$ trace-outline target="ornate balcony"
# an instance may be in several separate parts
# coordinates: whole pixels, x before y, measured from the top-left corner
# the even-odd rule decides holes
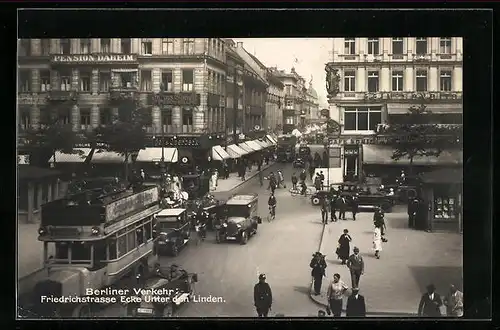
[[[117,86],[113,87],[109,87],[109,97],[111,101],[137,101],[139,98],[139,91],[138,86],[133,86],[129,87],[123,86]]]
[[[78,92],[76,91],[55,91],[53,90],[48,93],[47,99],[52,102],[76,102],[78,98]]]

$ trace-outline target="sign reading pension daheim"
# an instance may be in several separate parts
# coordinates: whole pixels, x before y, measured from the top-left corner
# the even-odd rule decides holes
[[[130,54],[115,54],[117,55],[109,54],[85,54],[81,55],[54,55],[52,58],[52,62],[61,63],[96,63],[100,62],[104,63],[115,62],[133,62],[137,61],[136,55]]]

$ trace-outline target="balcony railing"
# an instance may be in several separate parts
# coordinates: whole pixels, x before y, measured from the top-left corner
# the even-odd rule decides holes
[[[193,133],[194,129],[193,125],[163,125],[160,127],[146,127],[146,132],[149,134],[161,135],[161,134],[182,133]]]

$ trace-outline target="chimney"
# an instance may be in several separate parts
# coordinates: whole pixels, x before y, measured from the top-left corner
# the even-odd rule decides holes
[[[237,47],[240,48],[240,47],[243,48],[243,42],[237,42]]]

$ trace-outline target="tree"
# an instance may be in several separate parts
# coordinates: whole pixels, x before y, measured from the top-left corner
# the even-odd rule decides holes
[[[424,104],[417,106],[410,106],[401,124],[381,125],[377,131],[377,135],[383,142],[393,146],[392,160],[397,160],[405,158],[409,158],[409,172],[413,174],[413,162],[416,156],[433,157],[439,157],[443,150],[459,148],[462,142],[462,125],[445,125],[432,123],[432,112],[428,110]]]
[[[81,153],[82,152],[74,149],[74,145],[78,143],[80,139],[76,133],[72,129],[71,124],[64,124],[59,120],[57,111],[49,111],[49,112],[41,115],[40,122],[40,128],[36,129],[29,129],[26,133],[26,141],[28,146],[35,147],[41,155],[45,152],[53,157],[53,162],[57,163],[56,152],[71,154]]]
[[[151,124],[151,114],[149,110],[134,103],[124,106],[121,110],[117,118],[115,118],[112,124],[107,126],[98,128],[95,133],[100,141],[107,145],[107,150],[116,152],[125,157],[125,178],[128,178],[128,159],[132,153],[145,148],[147,144],[148,138],[146,133],[144,127]],[[92,148],[95,150],[96,146]]]

